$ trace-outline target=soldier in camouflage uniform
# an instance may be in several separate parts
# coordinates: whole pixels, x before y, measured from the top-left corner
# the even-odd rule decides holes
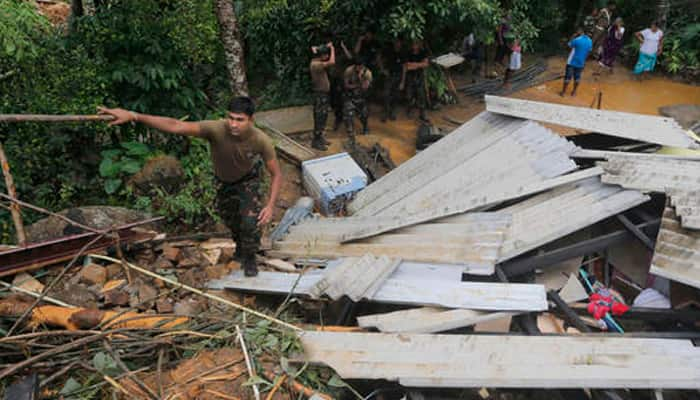
[[[313,57],[309,67],[314,95],[314,128],[312,144],[313,148],[324,151],[327,150],[327,145],[329,144],[323,136],[327,120],[328,113],[330,105],[330,83],[327,69],[335,64],[335,50],[331,42],[324,46],[312,47]]]
[[[407,115],[409,116],[413,107],[417,107],[420,113],[419,118],[425,121],[426,117],[425,110],[427,106],[427,101],[425,83],[424,71],[429,65],[427,53],[423,47],[422,42],[417,41],[412,43],[411,50],[407,56],[404,65],[404,80],[401,86],[406,88],[406,94],[408,101]]]
[[[229,229],[236,244],[236,254],[242,264],[246,276],[257,276],[257,268],[255,256],[259,249],[261,234],[260,227],[270,222],[282,182],[282,176],[273,145],[269,137],[254,126],[253,117],[255,106],[249,97],[237,97],[232,100],[227,119],[193,122],[181,121],[177,119],[137,113],[121,109],[111,109],[101,108],[100,113],[111,115],[116,118],[109,125],[122,124],[128,122],[139,122],[151,127],[165,132],[202,138],[209,140],[217,186],[217,210]],[[271,188],[268,201],[264,205],[261,191],[262,167],[263,161],[271,177]]]
[[[346,128],[351,144],[355,143],[354,118],[356,112],[362,124],[363,128],[363,134],[369,133],[368,122],[369,113],[366,99],[366,95],[372,80],[372,74],[370,70],[362,64],[360,60],[356,58],[350,66],[345,70],[344,77],[344,117]]]
[[[384,112],[382,118],[382,123],[389,119],[396,120],[395,106],[400,96],[401,88],[401,83],[403,76],[403,69],[404,55],[402,49],[402,40],[396,39],[391,46],[386,49],[381,58],[381,63],[383,71],[386,76],[383,93],[384,107]]]

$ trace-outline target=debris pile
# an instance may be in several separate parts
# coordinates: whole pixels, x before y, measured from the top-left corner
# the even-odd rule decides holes
[[[270,237],[272,245],[257,259],[262,268],[257,277],[245,277],[236,258],[235,243],[226,238],[177,239],[144,229],[136,222],[105,230],[84,229],[69,236],[0,252],[6,292],[0,300],[0,317],[12,322],[0,344],[3,354],[0,377],[38,390],[48,397],[94,394],[108,389],[126,398],[309,398],[371,397],[378,392],[394,390],[416,400],[434,392],[439,398],[508,398],[508,390],[518,390],[516,398],[637,398],[638,390],[684,395],[700,388],[700,353],[694,343],[700,338],[700,181],[698,156],[583,149],[535,121],[559,124],[643,143],[694,149],[696,141],[671,119],[486,96],[487,110],[359,191],[347,207],[350,216],[325,218],[313,213],[313,199],[302,198],[288,210]],[[297,164],[312,156],[288,138],[278,143]]]

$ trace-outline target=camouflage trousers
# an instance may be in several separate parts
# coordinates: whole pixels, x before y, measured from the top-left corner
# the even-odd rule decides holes
[[[343,107],[343,115],[347,132],[350,137],[354,137],[354,117],[356,113],[362,124],[363,130],[367,130],[369,113],[367,102],[364,95],[356,93],[350,93],[345,96]]]
[[[314,137],[322,136],[326,125],[330,104],[330,97],[329,93],[325,92],[314,92],[314,104],[313,108],[314,124]]]
[[[219,215],[232,233],[232,238],[236,243],[237,251],[244,259],[254,257],[260,246],[261,232],[258,226],[258,216],[262,208],[261,180],[261,169],[262,161],[257,161],[250,173],[237,182],[225,182],[217,179],[217,190],[216,207]]]
[[[409,103],[409,107],[417,107],[423,113],[426,107],[427,103],[423,73],[412,72],[414,73],[407,73],[406,80],[406,95]]]
[[[385,117],[394,116],[394,108],[400,96],[401,72],[395,72],[387,76],[384,85],[383,91],[384,109],[384,113]]]

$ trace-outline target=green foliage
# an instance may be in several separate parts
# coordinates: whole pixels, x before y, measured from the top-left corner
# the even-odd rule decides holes
[[[108,149],[101,152],[102,160],[99,166],[99,174],[104,180],[104,186],[105,192],[109,195],[115,194],[122,185],[123,180],[139,171],[143,166],[145,162],[152,154],[150,148],[146,145],[139,142],[131,141],[119,143],[121,148]]]
[[[467,33],[463,27],[467,27],[472,31],[482,40],[490,40],[492,32],[497,21],[498,11],[498,2],[491,0],[432,0],[428,1],[414,0],[398,0],[384,18],[382,26],[386,29],[395,37],[402,37],[412,40],[432,39],[447,31],[458,32],[462,34]]]
[[[47,33],[49,29],[49,24],[46,18],[36,12],[36,6],[31,2],[19,0],[0,0],[0,59],[9,59],[19,62],[34,60],[38,57],[40,50],[36,44],[35,40],[43,34]]]
[[[434,96],[439,100],[445,103],[453,103],[454,101],[453,95],[449,93],[447,81],[444,72],[438,67],[431,64],[426,70],[426,77],[428,84],[428,86],[431,90]]]
[[[70,37],[71,42],[86,44],[88,52],[103,60],[105,78],[110,90],[119,101],[119,105],[142,112],[175,115],[192,115],[192,111],[206,109],[206,95],[196,80],[198,74],[211,74],[213,70],[201,68],[201,64],[207,65],[214,61],[217,48],[215,20],[211,19],[212,11],[210,2],[183,1],[167,3],[132,0],[110,0],[108,6],[101,7],[94,17],[83,17],[74,23],[74,31]],[[195,117],[204,115],[200,112]]]
[[[664,41],[664,51],[661,57],[660,63],[665,70],[674,74],[681,74],[691,77],[698,77],[700,73],[700,17],[686,15],[682,16],[678,15],[669,24]]]
[[[179,223],[181,229],[195,228],[213,220],[218,222],[218,217],[213,206],[216,195],[216,186],[209,148],[205,140],[193,139],[189,148],[189,152],[180,159],[185,175],[183,184],[176,193],[169,193],[158,187],[150,196],[130,196],[132,207],[152,213],[165,216],[169,222]]]

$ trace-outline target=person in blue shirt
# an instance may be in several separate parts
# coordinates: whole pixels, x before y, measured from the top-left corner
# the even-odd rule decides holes
[[[571,49],[567,62],[562,90],[559,95],[563,97],[567,89],[569,83],[573,78],[574,82],[573,89],[570,96],[575,96],[585,64],[585,62],[592,48],[592,40],[586,33],[585,35],[583,28],[579,28],[573,38],[568,44]]]

